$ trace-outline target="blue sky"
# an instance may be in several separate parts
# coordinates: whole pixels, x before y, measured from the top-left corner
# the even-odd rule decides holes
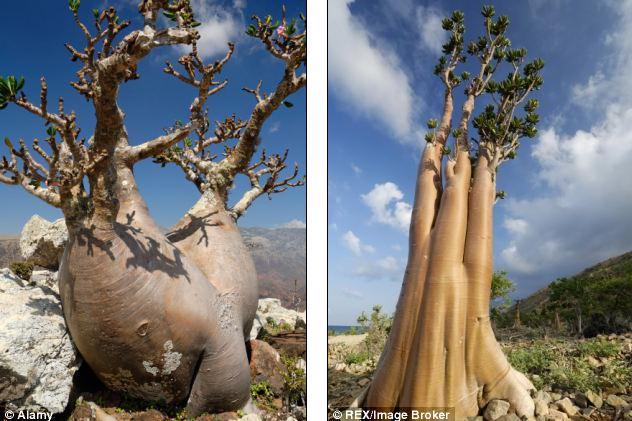
[[[76,110],[83,135],[90,136],[94,126],[93,108],[68,85],[79,66],[71,61],[63,43],[68,42],[79,48],[82,44],[82,34],[74,23],[66,1],[25,0],[3,4],[2,16],[6,17],[0,30],[0,75],[22,75],[26,78],[25,93],[34,102],[39,102],[39,78],[44,75],[48,81],[49,101],[52,105],[60,95],[64,97],[67,110]],[[263,80],[263,91],[269,90],[281,79],[283,65],[266,52],[262,44],[243,34],[252,14],[280,16],[281,1],[258,2],[242,0],[222,1],[194,0],[202,35],[200,50],[207,60],[212,60],[224,55],[228,40],[236,43],[235,53],[221,75],[229,80],[230,85],[207,101],[211,120],[222,119],[234,113],[243,119],[247,118],[254,103],[254,98],[240,89],[245,86],[255,87],[259,79]],[[131,143],[137,144],[158,136],[177,119],[186,120],[195,89],[162,72],[165,60],[175,62],[182,53],[175,46],[155,50],[139,67],[140,79],[122,85],[119,104],[126,114],[126,124]],[[137,181],[152,213],[160,225],[171,226],[197,201],[198,194],[193,184],[185,180],[180,170],[169,166],[163,169],[148,160],[136,166]],[[292,109],[280,108],[267,121],[262,132],[262,146],[270,153],[282,152],[286,148],[290,149],[288,164],[299,163],[302,175],[306,170],[305,89],[287,99],[295,105]],[[240,220],[240,225],[274,227],[296,220],[305,222],[305,187],[291,189],[268,200],[260,197]],[[16,233],[34,212],[50,219],[62,216],[59,212],[17,187],[0,184],[0,199],[3,205],[0,221],[0,233]],[[0,135],[16,140],[22,136],[28,143],[35,137],[42,138],[45,131],[41,120],[12,105],[0,113]],[[136,29],[141,22],[137,10],[138,0],[82,0],[80,12],[86,22],[91,22],[91,8],[115,5],[122,18],[132,20],[131,28]],[[305,9],[305,1],[288,2],[288,16],[296,16]],[[238,200],[248,183],[242,176],[232,193],[232,201]]]
[[[373,304],[382,304],[387,312],[394,312],[406,261],[408,228],[416,172],[426,119],[439,116],[442,104],[442,85],[432,73],[442,42],[441,18],[456,9],[466,12],[466,42],[479,36],[481,25],[480,7],[485,3],[495,4],[497,13],[509,15],[511,23],[508,34],[514,46],[528,48],[529,58],[542,57],[545,61],[543,89],[534,96],[541,101],[539,136],[523,142],[517,160],[502,164],[498,186],[509,195],[495,206],[494,247],[495,269],[506,269],[518,286],[515,298],[527,295],[561,276],[569,275],[606,258],[632,250],[632,166],[632,81],[629,77],[632,54],[632,1],[590,0],[529,0],[517,2],[448,0],[329,0],[329,182],[329,324],[353,324],[360,311],[369,311]],[[456,111],[463,96],[459,88]]]

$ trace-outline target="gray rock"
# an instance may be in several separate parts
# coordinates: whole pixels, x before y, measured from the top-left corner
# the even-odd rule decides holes
[[[593,406],[597,408],[601,408],[603,404],[603,400],[599,394],[594,392],[590,390],[588,390],[585,394],[586,397],[589,403],[593,405]]]
[[[512,413],[504,415],[497,419],[497,421],[521,421],[520,417],[518,417],[515,413]]]
[[[507,414],[510,406],[509,402],[501,400],[495,399],[490,401],[487,405],[485,410],[483,416],[486,421],[491,421],[496,420],[503,416]]]
[[[549,410],[548,403],[542,399],[534,398],[535,412],[536,416],[537,415],[545,416],[549,414]]]
[[[565,413],[572,417],[578,413],[578,409],[574,406],[571,400],[567,397],[556,402],[557,407]]]
[[[581,410],[581,414],[586,417],[590,418],[590,417],[596,409],[591,407],[589,407]]]
[[[51,290],[56,294],[59,295],[58,284],[58,272],[47,270],[33,270],[30,280],[31,284],[41,287],[44,291]]]
[[[562,395],[559,393],[552,392],[550,393],[551,401],[556,401],[562,399]]]
[[[258,307],[250,334],[250,340],[258,339],[257,338],[260,332],[268,323],[269,321],[273,321],[277,325],[284,323],[288,324],[292,329],[306,327],[306,312],[300,312],[282,307],[280,300],[275,298],[264,298],[258,300]]]
[[[610,406],[618,408],[618,407],[622,407],[627,405],[626,401],[620,397],[616,395],[609,395],[605,401]]]
[[[539,390],[535,393],[534,400],[540,400],[548,404],[552,401],[551,395],[545,391],[541,390]]]
[[[259,300],[258,304],[257,315],[260,320],[264,325],[270,320],[274,321],[278,325],[285,323],[289,325],[294,329],[298,319],[302,320],[302,322],[306,323],[306,312],[298,312],[294,310],[287,309],[282,306],[280,300],[275,298],[265,298]]]
[[[249,336],[249,340],[254,340],[258,338],[259,333],[261,330],[263,326],[263,324],[260,319],[258,313],[257,313],[254,318],[253,323]]]
[[[80,365],[80,358],[71,340],[65,325],[59,297],[50,290],[28,284],[14,275],[7,269],[0,269],[0,404],[4,403],[11,408],[35,411],[45,410],[51,413],[60,413],[65,409],[71,392],[73,375]]]
[[[57,270],[59,266],[59,262],[68,239],[67,228],[63,219],[59,219],[51,223],[38,215],[33,215],[25,225],[22,230],[19,244],[21,253],[23,258],[34,263],[39,266],[53,270]]]
[[[370,380],[368,378],[364,377],[365,378],[361,378],[358,382],[358,385],[362,387],[363,387],[369,384],[370,382]]]
[[[550,420],[552,421],[567,420],[569,419],[568,415],[565,413],[552,408],[549,408],[549,413],[545,418],[547,421]]]
[[[581,393],[578,393],[574,396],[573,400],[576,405],[581,408],[586,408],[588,405],[588,400],[585,394]]]

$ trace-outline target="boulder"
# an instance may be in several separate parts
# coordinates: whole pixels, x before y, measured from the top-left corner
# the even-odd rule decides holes
[[[605,401],[607,404],[611,406],[616,408],[621,407],[623,407],[627,405],[626,401],[620,397],[616,395],[609,395]]]
[[[496,420],[505,415],[506,415],[510,407],[509,402],[503,400],[493,399],[488,403],[484,412],[483,416],[486,421],[491,421]]]
[[[548,403],[542,399],[534,398],[535,412],[536,415],[541,416],[545,416],[549,414],[549,410]]]
[[[21,254],[24,259],[42,267],[53,270],[57,270],[59,266],[59,262],[68,238],[67,230],[64,219],[59,219],[53,222],[48,221],[38,215],[33,215],[23,227],[19,243]]]
[[[571,400],[567,397],[556,402],[557,407],[562,411],[572,417],[578,413],[578,409],[574,406]]]
[[[57,295],[59,294],[58,285],[58,272],[54,271],[46,270],[33,270],[30,280],[31,284],[41,287],[45,291],[51,290]]]
[[[59,297],[52,290],[29,284],[13,274],[7,269],[0,269],[0,403],[10,408],[38,411],[45,410],[51,413],[63,412],[68,402],[72,386],[73,375],[78,368],[81,360],[71,340],[65,324]]]
[[[547,421],[550,420],[552,421],[567,420],[569,419],[568,415],[565,413],[552,408],[550,408],[549,413],[545,418]]]
[[[256,340],[248,341],[248,347],[250,358],[250,366],[252,383],[257,383],[267,381],[270,385],[272,390],[277,396],[281,395],[283,391],[284,381],[281,373],[284,372],[284,367],[280,359],[279,353],[270,345],[264,341]]]
[[[259,299],[257,314],[260,320],[264,325],[272,321],[278,325],[285,323],[291,326],[293,330],[296,326],[297,320],[299,319],[306,324],[306,312],[298,312],[294,310],[287,309],[282,306],[280,299],[272,298]]]
[[[520,417],[519,417],[514,413],[511,413],[504,415],[497,419],[499,421],[521,421]]]
[[[253,340],[257,339],[260,332],[263,327],[263,322],[260,320],[258,312],[254,317],[253,323],[249,336],[248,340]]]
[[[280,300],[275,298],[264,298],[258,300],[258,308],[248,340],[256,340],[262,330],[270,321],[277,325],[288,324],[292,330],[302,328],[306,328],[306,312],[299,312],[289,309],[283,307]]]

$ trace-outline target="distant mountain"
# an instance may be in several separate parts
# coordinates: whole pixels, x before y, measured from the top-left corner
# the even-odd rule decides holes
[[[306,296],[306,228],[258,228],[239,228],[248,248],[252,252],[257,271],[261,298],[279,298],[285,308],[297,308],[301,311],[305,310]],[[0,235],[0,268],[9,266],[11,262],[21,259],[18,243],[18,236]]]
[[[602,333],[620,333],[632,330],[632,252],[608,259],[573,276],[558,279],[542,289],[518,302],[506,311],[509,316],[514,315],[513,322],[515,323],[516,308],[519,308],[520,319],[522,324],[533,327],[553,326],[557,329],[564,327],[567,332],[591,337]]]
[[[596,283],[608,281],[619,278],[632,276],[632,252],[628,252],[619,256],[610,258],[588,268],[573,276],[565,279],[578,279],[585,280],[589,283]],[[521,300],[519,300],[521,312],[536,310],[543,307],[550,299],[551,292],[549,286],[541,289]],[[516,306],[512,306],[512,311]]]
[[[306,228],[239,228],[247,246],[251,251],[256,267],[259,281],[260,297],[271,297],[281,299],[283,306],[292,309],[298,307],[301,311],[305,309],[306,297]]]
[[[0,268],[8,267],[11,263],[17,260],[21,259],[19,248],[19,240],[17,236],[7,235],[0,235]]]

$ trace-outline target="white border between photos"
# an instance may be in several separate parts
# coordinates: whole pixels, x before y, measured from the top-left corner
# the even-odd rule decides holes
[[[308,322],[307,355],[307,385],[308,421],[327,420],[327,190],[327,0],[308,0],[307,8],[308,24],[308,52],[307,117],[307,276],[307,318]]]

